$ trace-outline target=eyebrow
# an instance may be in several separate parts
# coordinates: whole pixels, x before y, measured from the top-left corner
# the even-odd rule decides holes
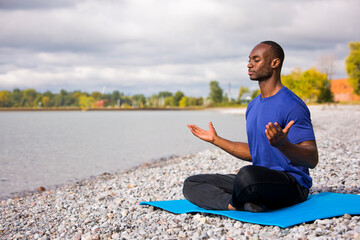
[[[249,59],[254,58],[262,58],[258,55],[253,55],[255,56],[250,57],[252,56],[249,56]]]

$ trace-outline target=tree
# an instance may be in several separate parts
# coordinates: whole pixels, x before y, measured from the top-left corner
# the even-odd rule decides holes
[[[194,97],[188,97],[188,106],[199,106],[203,105],[203,98],[201,97],[196,98]]]
[[[257,89],[253,91],[251,97],[252,100],[256,98],[260,93],[260,91],[261,90]]]
[[[184,95],[181,91],[177,91],[173,97],[174,103],[175,106],[179,106],[179,103],[182,98]]]
[[[249,92],[249,89],[246,87],[241,86],[239,92],[238,99],[237,97],[237,102],[240,103],[241,101],[241,99],[244,94]]]
[[[302,72],[300,68],[297,68],[289,74],[282,76],[282,83],[291,90],[298,96],[302,99],[307,102],[314,102],[318,101],[319,97],[326,87],[329,82],[327,78],[326,74],[319,72],[316,68],[312,68],[303,72]]]
[[[30,107],[34,106],[36,105],[35,100],[37,96],[37,94],[35,90],[33,89],[28,89],[23,91],[23,97],[21,101],[21,106]]]
[[[90,95],[95,101],[99,101],[101,98],[102,97],[102,93],[101,93],[97,91],[94,92],[93,91],[91,95]]]
[[[118,90],[114,90],[111,95],[110,102],[111,100],[111,105],[118,105],[116,106],[120,105],[119,101],[121,100],[121,95],[119,91]]]
[[[80,106],[80,104],[79,100],[82,95],[81,91],[74,91],[74,93],[72,95],[73,101],[75,106]]]
[[[170,97],[166,97],[164,100],[164,105],[165,107],[170,106],[175,106],[173,97],[169,96]]]
[[[144,95],[142,94],[136,94],[138,95],[134,95],[132,98],[134,102],[133,106],[134,104],[138,107],[142,107],[141,108],[146,104],[146,99]]]
[[[41,101],[43,107],[50,107],[52,106],[52,102],[50,98],[51,97],[46,96],[42,96]]]
[[[183,96],[179,102],[179,106],[181,107],[185,107],[189,106],[189,101],[188,97],[184,96]]]
[[[327,79],[330,80],[331,80],[333,75],[334,75],[335,71],[334,66],[335,58],[334,56],[329,54],[330,55],[325,55],[321,56],[318,60],[318,64],[317,64],[320,71],[321,72],[327,75]]]
[[[161,98],[172,97],[173,95],[174,94],[168,91],[161,91],[160,93],[159,91],[158,97]]]
[[[91,97],[86,96],[88,95],[81,95],[79,98],[79,106],[84,109],[84,108],[88,108],[92,106],[94,102],[94,99]]]
[[[0,107],[11,107],[12,103],[11,98],[11,93],[9,91],[3,90],[5,91],[0,91]]]
[[[348,57],[346,59],[346,70],[348,74],[349,78],[348,80],[350,85],[354,88],[354,93],[360,95],[360,42],[350,42],[349,45],[350,52]]]
[[[219,85],[220,84],[216,81],[211,81],[210,84],[210,91],[209,96],[210,100],[214,103],[221,103],[223,98],[223,91]]]
[[[14,89],[11,95],[13,105],[12,103],[13,108],[14,107],[19,107],[21,106],[21,102],[23,97],[23,93],[20,89],[16,88],[17,89]]]

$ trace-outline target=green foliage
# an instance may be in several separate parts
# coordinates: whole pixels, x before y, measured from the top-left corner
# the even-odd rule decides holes
[[[183,96],[179,102],[179,106],[181,107],[185,107],[189,106],[189,101],[188,97],[184,96]]]
[[[220,84],[216,81],[211,81],[210,84],[210,91],[209,96],[210,100],[214,103],[221,103],[223,99],[223,91],[219,85]]]
[[[43,107],[46,108],[55,107],[53,108],[62,107],[79,107],[85,109],[95,107],[102,107],[98,103],[99,101],[103,101],[105,107],[139,108],[154,107],[177,107],[200,106],[204,105],[204,99],[201,97],[193,97],[185,96],[183,92],[178,91],[174,94],[170,92],[166,91],[159,92],[158,94],[154,94],[150,97],[147,97],[142,94],[138,94],[131,96],[126,96],[122,93],[116,90],[111,93],[107,93],[94,92],[90,93],[78,91],[69,92],[63,89],[58,93],[53,93],[49,91],[42,93],[37,92],[33,89],[20,90],[15,88],[12,92],[4,90],[0,92],[0,107],[20,107],[39,108]]]
[[[46,96],[43,96],[41,99],[42,106],[45,107],[51,107],[53,106],[52,99],[51,101],[50,97]]]
[[[168,96],[170,97],[166,97],[164,100],[164,106],[167,107],[171,107],[175,106],[174,100],[172,96]]]
[[[135,105],[137,107],[143,107],[146,103],[146,97],[142,94],[137,94],[139,95],[134,95],[132,98],[134,102],[133,101],[133,106]]]
[[[329,88],[329,80],[327,79],[327,75],[318,71],[314,68],[312,68],[303,72],[301,69],[297,68],[289,74],[282,76],[282,83],[291,90],[298,96],[307,102],[311,102],[322,101],[326,95],[326,88],[330,89]]]
[[[256,98],[260,93],[260,91],[258,88],[256,91],[255,89],[252,93],[251,98],[252,100]]]
[[[11,94],[10,92],[5,90],[6,91],[0,91],[0,107],[10,107],[12,103],[11,102]]]
[[[95,101],[99,101],[102,97],[102,94],[100,92],[94,91],[96,92],[94,92],[90,95]]]
[[[183,96],[184,98],[184,94],[180,91],[177,91],[173,97],[174,104],[175,106],[179,106],[179,103],[182,98]]]
[[[189,102],[189,106],[202,106],[204,103],[204,101],[202,97],[194,98],[196,97],[188,97]]]
[[[21,106],[27,107],[31,107],[36,106],[35,100],[37,96],[37,94],[35,90],[33,89],[28,89],[23,91],[23,97],[21,101]]]
[[[333,102],[334,100],[333,94],[332,93],[330,89],[330,81],[328,78],[324,83],[323,87],[320,89],[320,93],[317,100],[318,103],[324,103]]]
[[[94,101],[95,101],[93,97],[90,97],[86,95],[81,95],[79,98],[79,106],[83,109],[89,108],[93,105]]]
[[[11,95],[12,101],[12,106],[15,107],[20,107],[21,105],[21,101],[23,97],[23,92],[19,89],[14,89]]]
[[[159,92],[158,96],[159,98],[163,98],[172,97],[173,95],[173,93],[166,91],[162,91],[160,92]]]
[[[350,42],[349,45],[350,52],[348,57],[346,59],[346,70],[348,74],[349,78],[349,84],[353,87],[354,91],[356,94],[360,95],[360,42]]]

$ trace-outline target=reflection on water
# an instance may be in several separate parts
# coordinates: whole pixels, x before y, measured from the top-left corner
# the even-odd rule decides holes
[[[244,116],[226,115],[211,111],[141,111],[77,112],[70,111],[68,112],[0,112],[0,199],[10,195],[10,193],[36,189],[39,186],[51,186],[79,180],[94,175],[128,169],[138,165],[172,155],[183,155],[197,152],[212,147],[211,145],[195,138],[185,126],[189,123],[194,123],[204,128],[208,128],[208,122],[212,121],[219,135],[234,140],[246,141]]]

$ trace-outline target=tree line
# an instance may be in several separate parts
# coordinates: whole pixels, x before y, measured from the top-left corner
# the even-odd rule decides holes
[[[6,90],[0,91],[0,107],[12,107],[37,108],[42,107],[47,108],[58,107],[78,107],[82,108],[111,107],[133,108],[134,107],[140,108],[147,107],[177,107],[198,106],[202,106],[204,102],[203,98],[187,97],[180,91],[178,91],[174,94],[167,91],[163,91],[148,97],[142,94],[136,94],[132,96],[128,96],[116,90],[111,93],[105,93],[103,94],[97,91],[90,93],[79,91],[70,91],[62,90],[58,93],[53,93],[49,91],[42,93],[38,92],[34,89],[27,89],[25,90],[15,89],[11,92]]]
[[[110,107],[114,108],[118,107],[125,108],[138,108],[189,107],[212,106],[226,106],[245,105],[261,93],[258,89],[251,91],[246,87],[241,86],[236,99],[230,98],[226,92],[221,88],[219,82],[214,80],[209,83],[209,94],[207,98],[186,96],[181,90],[174,93],[167,91],[161,91],[148,97],[142,94],[136,94],[132,96],[128,96],[116,90],[111,93],[101,93],[97,91],[90,93],[79,91],[70,91],[62,90],[58,93],[53,93],[49,91],[42,93],[38,92],[34,89],[27,89],[25,90],[15,89],[11,91],[4,90],[0,92],[0,107],[41,108],[56,108],[67,107],[90,108]],[[320,72],[315,69],[311,69],[303,72],[299,69],[296,69],[288,75],[282,75],[283,84],[296,93],[299,97],[308,102],[332,102],[332,95],[330,91],[330,81],[325,74]]]
[[[102,93],[95,91],[90,94],[86,92],[78,91],[69,92],[63,89],[58,93],[53,93],[49,91],[42,93],[38,92],[34,89],[27,89],[25,90],[15,89],[11,91],[4,90],[0,92],[0,107],[43,107],[47,108],[56,107],[78,107],[82,108],[99,107],[117,107],[130,108],[135,107],[139,108],[148,107],[178,107],[201,106],[230,106],[242,104],[246,104],[260,94],[259,90],[250,91],[247,87],[241,86],[236,99],[230,98],[224,90],[220,87],[219,82],[214,80],[209,83],[209,94],[207,98],[199,97],[189,97],[180,91],[174,93],[167,91],[162,91],[147,98],[142,94],[136,94],[132,96],[128,96],[116,90],[111,93]],[[330,84],[332,72],[332,63],[321,70],[313,68],[303,71],[299,68],[295,68],[290,74],[282,75],[282,83],[286,86],[306,102],[316,102],[321,103],[333,101],[333,96],[330,89]],[[360,42],[350,42],[349,47],[350,51],[349,55],[346,59],[346,70],[349,76],[349,84],[354,88],[354,93],[360,94]]]

